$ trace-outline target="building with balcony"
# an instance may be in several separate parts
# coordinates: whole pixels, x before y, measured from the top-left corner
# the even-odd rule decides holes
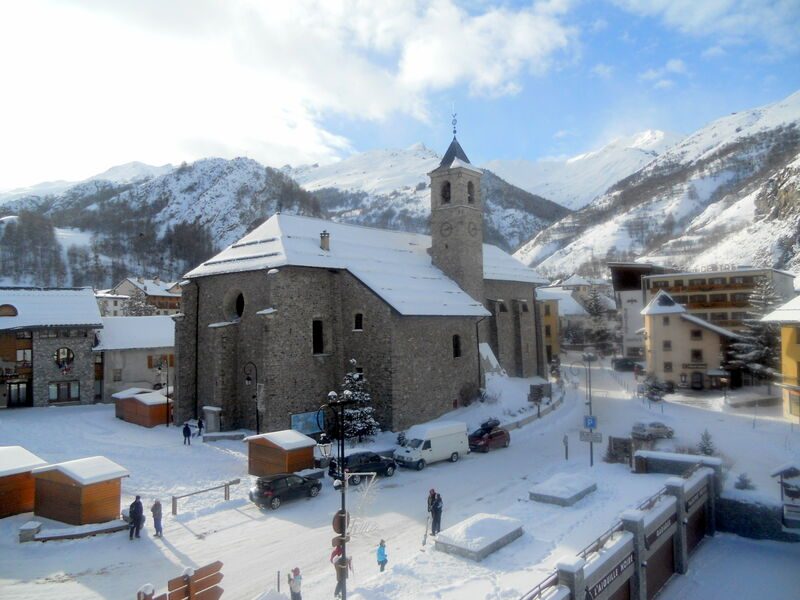
[[[611,274],[611,281],[613,288],[613,292],[620,321],[622,348],[623,356],[638,359],[644,358],[644,342],[641,332],[644,326],[644,319],[641,313],[647,302],[642,280],[647,276],[674,272],[676,270],[650,263],[639,263],[618,262],[607,264]]]
[[[114,287],[107,291],[109,296],[127,296],[130,303],[130,297],[137,295],[143,295],[145,302],[156,308],[156,314],[163,315],[171,315],[180,313],[181,289],[177,282],[163,282],[159,278],[149,279],[138,277],[128,277]],[[120,312],[120,317],[125,313]]]
[[[737,333],[704,320],[692,314],[661,289],[642,311],[644,319],[644,338],[647,372],[661,382],[671,382],[674,386],[699,390],[710,388],[720,388],[726,385],[738,388],[741,384],[741,376],[739,372],[728,371],[724,369],[730,343],[739,338]]]
[[[782,389],[784,416],[794,421],[800,421],[800,297],[796,297],[766,316],[763,320],[779,324],[781,332],[781,374],[778,384]]]
[[[684,306],[688,313],[720,327],[736,330],[741,329],[750,309],[749,297],[759,279],[765,278],[771,281],[777,294],[786,301],[794,298],[794,273],[769,268],[738,267],[733,269],[696,272],[683,272],[656,274],[641,277],[647,303],[661,291],[667,292],[675,302]]]

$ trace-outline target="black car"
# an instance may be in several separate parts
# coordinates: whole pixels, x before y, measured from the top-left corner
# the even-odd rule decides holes
[[[636,366],[636,361],[630,358],[624,357],[613,359],[612,363],[613,369],[617,371],[626,371],[631,372],[635,370]]]
[[[355,453],[345,456],[345,470],[356,473],[372,473],[381,474],[387,476],[392,476],[396,470],[397,465],[394,459],[390,457],[385,457],[373,452],[364,451]],[[329,476],[338,479],[338,465],[336,460],[332,459],[329,465]],[[357,485],[361,482],[361,475],[352,475],[349,480],[350,484]]]
[[[313,479],[294,474],[276,474],[257,478],[255,487],[251,488],[249,495],[250,500],[260,506],[268,506],[275,511],[284,501],[301,497],[315,497],[320,493],[322,486],[321,480]]]

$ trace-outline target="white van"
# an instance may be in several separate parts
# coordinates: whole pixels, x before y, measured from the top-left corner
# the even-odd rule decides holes
[[[406,440],[405,445],[394,452],[394,458],[402,466],[411,467],[421,470],[428,464],[445,460],[456,462],[460,456],[469,452],[466,423],[461,422],[441,421],[412,426],[406,433]]]

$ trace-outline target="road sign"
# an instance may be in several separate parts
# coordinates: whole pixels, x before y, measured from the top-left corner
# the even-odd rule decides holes
[[[599,432],[584,430],[580,430],[579,435],[580,441],[585,442],[598,443],[602,443],[602,434]]]
[[[593,429],[597,428],[597,417],[593,415],[584,415],[584,429]]]

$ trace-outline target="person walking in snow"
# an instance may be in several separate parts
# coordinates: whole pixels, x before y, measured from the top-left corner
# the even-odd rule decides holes
[[[202,418],[198,418],[197,426],[198,430],[197,435],[198,438],[202,436],[204,425]]]
[[[383,572],[388,561],[388,558],[385,544],[385,540],[381,539],[379,545],[377,549],[377,562],[380,567],[380,571]]]
[[[437,535],[441,529],[441,519],[443,507],[443,502],[440,494],[436,493],[431,509],[432,519],[432,525],[431,527],[432,535]]]
[[[191,430],[187,421],[184,425],[182,430],[184,439],[184,445],[191,445],[191,440],[190,442],[191,434]]]
[[[348,572],[353,573],[352,559],[350,556],[345,560],[344,556],[339,556],[334,563],[337,579],[337,583],[334,594],[335,597],[341,597],[343,594],[345,582],[348,576]]]
[[[433,504],[435,500],[436,494],[435,489],[430,489],[427,499],[427,512],[431,514]]]
[[[302,600],[301,591],[302,576],[301,576],[299,567],[295,567],[287,576],[291,597],[291,600]]]
[[[144,517],[143,507],[140,496],[136,495],[134,502],[130,503],[129,512],[130,526],[129,535],[129,539],[133,540],[134,536],[139,539]]]
[[[159,499],[156,499],[151,508],[151,512],[153,517],[155,532],[155,537],[163,537],[163,533],[161,521],[162,521],[162,506]]]

